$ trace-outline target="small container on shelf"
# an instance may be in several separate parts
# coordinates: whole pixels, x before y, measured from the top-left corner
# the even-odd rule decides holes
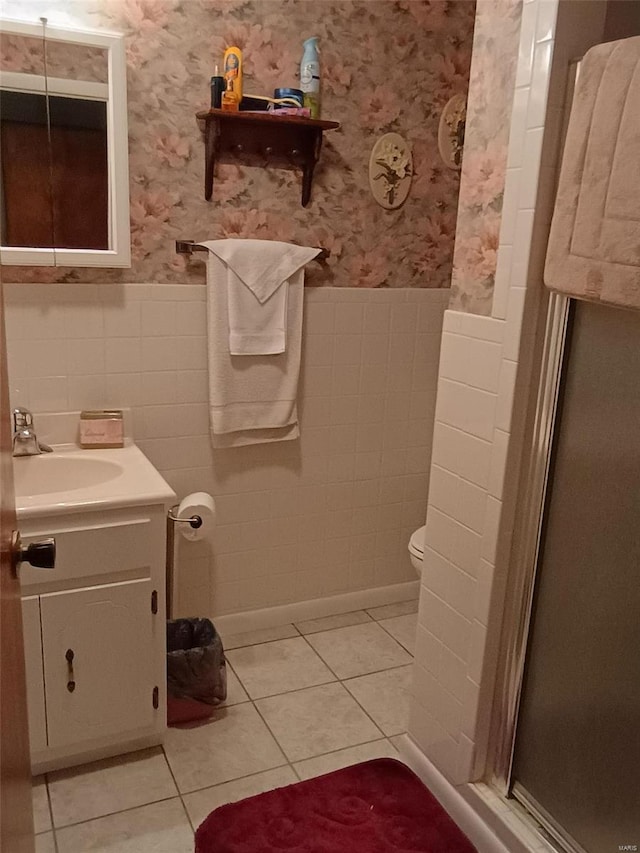
[[[210,85],[211,87],[211,108],[221,108],[223,95],[226,87],[225,78],[217,73],[217,67],[216,69],[216,74],[211,77]]]
[[[243,95],[243,85],[242,52],[239,47],[233,46],[227,48],[224,55],[223,62],[223,70],[225,82],[225,89],[222,95],[222,102],[221,106],[223,110],[235,112],[238,111]]]
[[[275,103],[272,110],[277,111],[287,106],[297,107],[304,107],[304,95],[303,90],[291,88],[276,88],[274,91],[274,100],[279,101],[286,100],[287,104]]]

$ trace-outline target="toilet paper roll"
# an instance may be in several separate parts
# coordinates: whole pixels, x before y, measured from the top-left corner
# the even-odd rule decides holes
[[[178,518],[189,518],[193,516],[200,516],[203,524],[195,529],[188,524],[179,524],[178,527],[183,537],[190,541],[195,541],[210,538],[215,524],[216,514],[215,503],[213,497],[207,493],[197,492],[187,496],[181,501],[177,513]]]

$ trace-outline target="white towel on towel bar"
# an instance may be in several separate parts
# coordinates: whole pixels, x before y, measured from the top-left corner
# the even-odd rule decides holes
[[[229,351],[228,299],[226,286],[228,267],[211,248],[212,241],[200,244],[208,248],[207,284],[210,422],[213,447],[229,447],[294,439],[299,436],[297,405],[297,395],[301,348],[303,304],[303,269],[299,269],[289,280],[289,296],[287,300],[287,352],[274,355],[234,356]],[[317,254],[319,249],[307,251]]]
[[[597,45],[587,51],[582,61],[572,105],[547,250],[544,280],[548,287],[567,296],[640,311],[640,35]]]
[[[286,351],[288,283],[291,278],[299,273],[303,274],[303,267],[318,254],[321,250],[277,241],[259,240],[226,239],[206,242],[205,246],[225,263],[227,270],[227,294],[229,329],[229,354],[247,356],[280,354]]]

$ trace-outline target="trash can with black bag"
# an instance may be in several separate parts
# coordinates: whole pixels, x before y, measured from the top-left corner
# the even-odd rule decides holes
[[[226,700],[227,690],[226,663],[221,639],[212,622],[205,618],[181,618],[167,621],[167,720],[169,725],[202,719],[211,716],[216,706]]]

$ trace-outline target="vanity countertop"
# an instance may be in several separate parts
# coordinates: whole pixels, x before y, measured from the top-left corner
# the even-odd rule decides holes
[[[74,444],[53,445],[53,452],[40,455],[14,458],[14,478],[18,519],[67,514],[77,512],[156,504],[164,504],[168,508],[176,502],[176,495],[157,470],[135,444],[127,442],[123,448],[86,450]]]

